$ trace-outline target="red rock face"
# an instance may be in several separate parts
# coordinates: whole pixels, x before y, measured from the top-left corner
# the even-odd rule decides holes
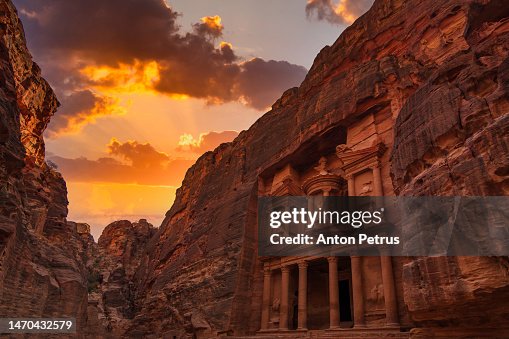
[[[322,50],[302,85],[286,92],[273,106],[271,110],[234,141],[202,156],[188,172],[174,204],[149,247],[149,251],[137,273],[140,292],[137,301],[140,309],[130,330],[132,334],[151,332],[179,335],[184,332],[204,336],[225,333],[243,334],[257,331],[260,321],[261,275],[256,253],[256,200],[259,176],[287,159],[294,164],[318,162],[319,154],[339,144],[341,131],[349,128],[348,143],[371,143],[374,135],[389,147],[382,169],[385,193],[406,195],[508,195],[508,90],[507,86],[509,15],[503,1],[409,1],[376,1],[371,10],[345,31],[333,45]],[[407,326],[427,326],[430,333],[447,336],[438,329],[445,324],[455,329],[497,325],[509,312],[506,306],[509,284],[504,258],[401,258],[396,269],[400,311]],[[200,319],[200,327],[193,325],[192,316]],[[497,307],[489,306],[493,299],[498,299]],[[490,278],[483,277],[482,272],[489,272]]]
[[[427,78],[414,94],[410,96],[402,108],[395,123],[395,143],[392,155],[392,176],[395,189],[401,195],[469,195],[476,196],[509,194],[509,60],[508,56],[509,36],[509,9],[500,2],[492,1],[485,4],[472,3],[443,19],[442,23],[447,24],[444,37],[436,33],[426,36],[428,43],[440,38],[438,47],[448,43],[447,39],[454,35],[447,27],[454,27],[463,34],[455,39],[462,39],[461,50],[447,58],[439,57]],[[430,327],[435,335],[452,336],[465,334],[465,328],[481,328],[498,327],[507,321],[509,295],[508,260],[504,258],[459,257],[455,258],[417,258],[402,267],[404,300],[416,325]],[[452,326],[453,330],[442,327]]]
[[[88,295],[87,322],[85,334],[94,337],[104,335],[119,337],[123,334],[135,315],[135,306],[134,302],[137,291],[134,281],[134,273],[139,266],[141,258],[145,253],[147,243],[155,233],[155,228],[143,219],[137,222],[132,223],[126,220],[113,222],[105,228],[97,244],[91,244],[87,247]]]
[[[388,195],[507,195],[509,182],[509,14],[504,0],[380,0],[340,36],[333,46],[323,48],[302,85],[285,92],[268,113],[235,140],[203,155],[188,173],[166,218],[158,231],[145,222],[118,221],[108,226],[96,245],[92,243],[86,225],[66,222],[67,206],[65,183],[59,174],[45,165],[42,132],[58,104],[26,49],[21,26],[11,2],[1,2],[0,49],[0,141],[0,210],[0,316],[77,316],[81,333],[91,336],[213,337],[226,334],[245,335],[259,330],[263,271],[257,254],[256,223],[257,196],[264,193],[265,179],[286,164],[305,168],[344,142],[350,147],[370,147],[374,141],[383,142],[388,148],[382,158],[383,191]],[[508,258],[460,258],[398,258],[393,261],[401,324],[408,328],[425,328],[411,333],[415,337],[502,336],[497,330],[509,319]]]
[[[67,195],[65,182],[59,173],[46,165],[44,158],[44,145],[42,133],[58,105],[57,99],[49,86],[40,74],[40,69],[33,61],[26,47],[23,30],[11,1],[1,1],[0,6],[0,71],[1,75],[0,108],[0,275],[0,316],[5,317],[29,316],[44,317],[64,315],[77,317],[80,328],[84,324],[87,296],[86,273],[81,256],[77,253],[86,240],[79,237],[75,227],[66,223],[67,207]]]

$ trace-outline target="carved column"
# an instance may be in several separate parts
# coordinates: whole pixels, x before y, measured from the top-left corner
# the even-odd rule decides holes
[[[307,271],[308,263],[304,261],[298,264],[299,270],[299,275],[298,298],[298,329],[307,329]]]
[[[352,285],[353,295],[354,317],[354,328],[361,328],[366,327],[365,323],[364,314],[364,303],[362,283],[361,256],[351,256]]]
[[[261,325],[261,330],[265,330],[268,329],[268,326],[270,314],[270,303],[271,281],[271,270],[267,268],[264,269],[263,292],[262,302]]]
[[[374,191],[374,195],[377,196],[383,196],[383,189],[381,175],[381,170],[379,165],[378,165],[374,167],[373,166],[373,171]]]
[[[339,307],[339,294],[338,279],[337,260],[336,256],[327,258],[329,265],[329,287],[330,309],[330,328],[338,328],[340,324]]]
[[[388,256],[381,256],[381,266],[383,283],[384,291],[384,298],[386,313],[386,326],[390,327],[399,326],[398,312],[396,295],[392,262],[392,257]]]
[[[284,330],[288,330],[289,305],[289,280],[290,268],[287,266],[283,266],[281,269],[282,275],[281,284],[282,282],[281,291],[280,314],[279,325],[279,329]]]
[[[354,177],[355,176],[351,175],[347,177],[348,187],[348,196],[355,196],[355,186]]]

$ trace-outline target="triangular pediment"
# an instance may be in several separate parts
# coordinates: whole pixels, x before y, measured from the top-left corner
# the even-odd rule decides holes
[[[270,194],[273,196],[297,196],[304,195],[304,194],[301,188],[296,184],[295,183],[293,179],[287,178]]]

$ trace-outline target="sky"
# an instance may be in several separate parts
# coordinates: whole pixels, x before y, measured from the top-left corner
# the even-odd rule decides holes
[[[170,207],[186,171],[201,154],[233,139],[266,112],[285,90],[301,83],[320,49],[333,43],[344,29],[371,6],[372,0],[124,0],[14,0],[24,26],[29,49],[62,104],[45,131],[47,160],[56,165],[66,180],[69,200],[69,220],[90,223],[95,240],[107,224],[118,219],[137,220],[144,217],[157,227]]]

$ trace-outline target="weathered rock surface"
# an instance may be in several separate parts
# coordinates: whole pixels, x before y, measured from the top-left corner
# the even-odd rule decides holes
[[[509,186],[509,12],[504,0],[379,0],[331,45],[321,50],[302,86],[286,91],[267,113],[237,139],[203,155],[189,171],[160,229],[155,229],[145,221],[119,221],[108,226],[96,245],[91,239],[87,225],[67,222],[66,188],[62,177],[45,163],[42,133],[59,103],[26,50],[22,28],[11,2],[0,1],[0,30],[0,210],[0,316],[77,316],[80,334],[89,337],[141,337],[198,338],[252,334],[259,329],[263,271],[257,256],[256,211],[261,179],[286,162],[298,167],[317,162],[320,156],[344,142],[353,148],[362,148],[381,141],[389,148],[382,158],[383,191],[388,195],[508,195]],[[411,332],[413,338],[476,336],[503,337],[502,328],[509,318],[509,279],[507,258],[400,258],[393,260],[402,327],[421,327]],[[346,141],[337,139],[348,129]]]
[[[348,144],[358,148],[381,139],[390,149],[386,159],[391,165],[382,168],[385,192],[406,195],[440,194],[447,195],[507,195],[509,180],[509,122],[508,80],[509,15],[505,1],[458,0],[418,1],[385,0],[376,2],[370,10],[343,33],[333,46],[322,49],[302,85],[286,92],[273,106],[271,110],[235,140],[203,155],[188,172],[172,208],[149,246],[149,251],[137,272],[137,314],[129,331],[132,335],[144,333],[205,337],[211,335],[252,333],[259,328],[261,272],[256,253],[256,200],[259,176],[289,158],[293,164],[316,162],[321,152],[340,143],[333,138],[344,127],[359,125],[357,132],[348,136]],[[396,282],[404,294],[399,307],[408,311],[406,326],[426,326],[430,335],[450,336],[466,328],[492,327],[507,321],[509,281],[503,258],[416,258],[399,260]],[[442,326],[448,326],[451,332],[441,333]],[[191,319],[200,316],[199,327]],[[364,119],[374,120],[367,128]]]
[[[86,273],[79,250],[83,240],[73,225],[66,223],[67,207],[66,185],[60,174],[46,164],[44,157],[44,143],[42,134],[58,105],[55,95],[45,80],[41,77],[39,68],[33,61],[26,47],[23,30],[15,9],[10,1],[0,1],[0,80],[0,185],[0,317],[31,316],[39,317],[62,316],[72,316],[78,318],[78,326],[82,326],[85,317],[87,296]]]
[[[122,335],[135,315],[134,303],[136,292],[136,286],[133,280],[135,271],[139,266],[142,256],[146,254],[146,244],[155,233],[155,228],[143,218],[137,222],[132,223],[126,220],[117,221],[107,226],[96,244],[92,244],[87,248],[88,288],[88,310],[86,334],[95,337],[99,335],[110,337],[118,337]]]

